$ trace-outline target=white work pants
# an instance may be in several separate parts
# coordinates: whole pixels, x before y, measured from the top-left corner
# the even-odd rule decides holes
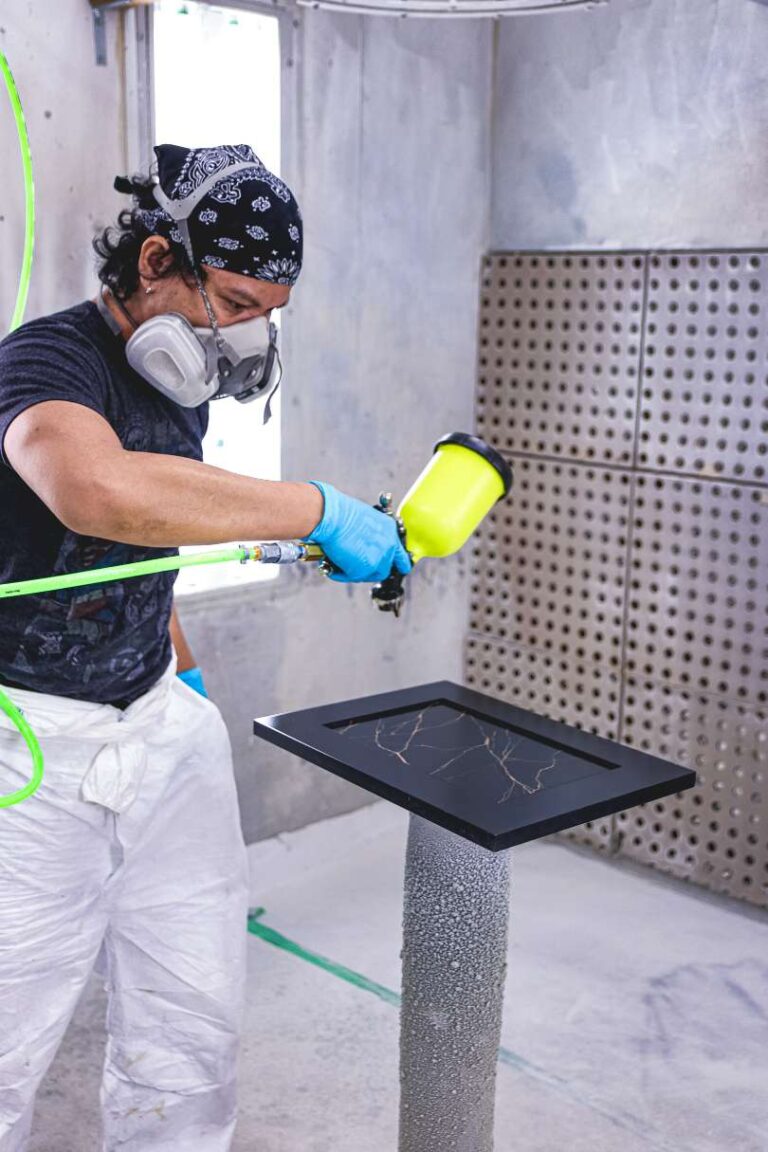
[[[245,966],[247,898],[246,854],[240,827],[228,735],[217,707],[176,678],[176,652],[170,666],[154,687],[126,709],[7,688],[37,734],[45,757],[45,778],[39,790],[16,806],[0,809],[0,1152],[23,1152],[30,1132],[35,1092],[60,1043],[81,992],[100,953],[109,991],[108,1038],[101,1093],[105,1151],[226,1152],[230,1147],[236,1118],[236,1062]],[[0,711],[0,793],[10,793],[30,777],[32,760],[22,739]]]

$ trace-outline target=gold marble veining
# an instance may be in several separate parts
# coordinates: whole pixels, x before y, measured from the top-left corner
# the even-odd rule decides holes
[[[450,781],[464,780],[469,776],[491,775],[503,785],[495,799],[496,804],[504,804],[514,796],[519,800],[543,790],[549,782],[544,775],[570,764],[582,770],[568,773],[568,778],[594,773],[595,766],[528,736],[479,718],[472,713],[436,703],[414,712],[402,713],[374,719],[353,720],[334,729],[340,736],[349,734],[360,742],[369,742],[404,765]]]

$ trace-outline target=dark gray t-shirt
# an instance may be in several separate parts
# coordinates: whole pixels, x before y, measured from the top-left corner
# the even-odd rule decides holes
[[[5,432],[15,417],[28,407],[45,400],[71,401],[94,410],[108,421],[126,450],[159,453],[202,459],[202,440],[208,424],[208,404],[188,410],[165,398],[127,365],[124,341],[110,330],[93,303],[85,302],[64,311],[29,322],[0,342],[0,582],[5,583],[177,554],[178,548],[141,547],[77,534],[67,529],[12,469],[4,453]],[[176,571],[42,594],[0,600],[0,684],[125,707],[154,685],[171,660],[169,624]]]

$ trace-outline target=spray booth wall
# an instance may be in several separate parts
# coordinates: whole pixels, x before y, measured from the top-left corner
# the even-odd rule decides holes
[[[502,26],[497,49],[493,167],[492,255],[486,259],[479,335],[477,408],[479,427],[515,464],[514,495],[481,531],[474,553],[471,628],[465,657],[468,682],[541,712],[695,768],[696,789],[577,829],[576,838],[760,905],[768,903],[768,222],[764,190],[768,185],[768,10],[744,0],[614,0],[610,7],[556,21],[538,19]]]
[[[288,177],[295,186],[305,221],[305,267],[285,322],[286,366],[283,400],[283,474],[286,479],[326,478],[341,488],[373,503],[382,488],[401,496],[430,457],[434,443],[444,432],[472,426],[480,260],[488,245],[490,57],[491,31],[485,23],[429,25],[307,11],[299,14],[295,43],[295,145],[287,141]],[[370,794],[250,737],[252,717],[446,678],[460,681],[468,611],[467,556],[443,561],[426,561],[410,580],[409,599],[399,621],[371,606],[368,587],[339,586],[310,569],[283,571],[275,585],[184,603],[182,618],[192,640],[210,663],[210,683],[234,738],[246,836],[256,839],[372,801]]]
[[[285,176],[295,188],[305,218],[305,269],[284,322],[283,473],[286,479],[322,478],[373,503],[383,487],[400,496],[425,464],[442,433],[471,427],[480,259],[488,244],[491,29],[485,22],[432,25],[289,9],[283,21]],[[399,621],[374,609],[365,588],[341,587],[312,570],[281,571],[277,581],[181,597],[179,616],[232,736],[246,837],[256,839],[370,802],[369,794],[252,737],[254,716],[445,678],[460,680],[468,600],[465,557],[425,563],[412,579],[410,600]],[[85,0],[57,0],[55,19],[40,6],[0,0],[0,42],[17,75],[32,137],[40,222],[28,318],[95,294],[90,238],[95,226],[111,222],[126,201],[112,192],[112,177],[128,167],[126,118],[136,118],[121,77],[120,16],[107,14],[108,66],[95,65],[91,13]],[[2,148],[15,182],[3,207],[2,315],[11,315],[23,230],[23,205],[11,114],[1,109]],[[226,137],[226,100],[222,101],[222,138]]]

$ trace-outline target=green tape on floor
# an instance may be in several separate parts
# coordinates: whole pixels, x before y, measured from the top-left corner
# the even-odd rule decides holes
[[[264,914],[265,908],[259,908],[248,915],[248,931],[265,941],[306,961],[359,988],[375,995],[386,1003],[396,1007],[400,1006],[401,998],[397,993],[372,981],[363,975],[336,963],[318,954],[311,952],[274,930],[259,922],[259,918]]]
[[[592,1100],[563,1078],[527,1061],[508,1049],[500,1047],[498,1051],[498,1062],[515,1068],[582,1106],[591,1110],[619,1129],[640,1136],[649,1147],[661,1152],[682,1152],[682,1147],[670,1145],[658,1131],[654,1131],[643,1119],[627,1114],[617,1115],[598,1100]],[[248,931],[268,943],[322,969],[356,987],[373,994],[391,1006],[400,1007],[401,999],[399,994],[321,955],[308,950],[260,921],[267,909],[260,907],[250,912],[248,918]]]
[[[365,976],[341,965],[319,954],[310,951],[259,921],[267,909],[260,907],[250,913],[248,919],[248,931],[263,940],[322,969],[356,987],[373,994],[391,1006],[400,1007],[401,999],[399,994],[371,980]],[[533,1065],[506,1049],[499,1048],[498,1058],[501,1063],[516,1067],[551,1084],[564,1083],[560,1079]]]

